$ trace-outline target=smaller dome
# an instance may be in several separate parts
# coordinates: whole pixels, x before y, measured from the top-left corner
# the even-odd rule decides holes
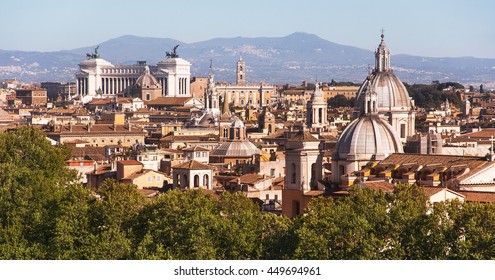
[[[142,88],[156,88],[160,87],[160,85],[157,80],[152,74],[151,76],[150,70],[148,66],[145,66],[145,69],[143,74],[136,80],[135,87]]]
[[[345,160],[371,160],[369,159],[381,160],[393,153],[403,153],[403,149],[401,141],[393,128],[388,122],[382,119],[377,115],[367,115],[351,122],[343,132],[336,144],[334,158]]]
[[[245,140],[246,141],[238,141],[226,142],[222,143],[215,149],[209,154],[212,156],[235,157],[251,157],[255,154],[261,154],[261,152],[254,144],[249,141]]]

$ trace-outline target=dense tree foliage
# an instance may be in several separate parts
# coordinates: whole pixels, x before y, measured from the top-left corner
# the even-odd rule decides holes
[[[152,200],[145,200],[132,185],[121,184],[114,180],[108,180],[96,191],[75,183],[76,174],[65,167],[68,151],[62,146],[51,146],[41,131],[31,127],[21,127],[14,131],[0,133],[0,259],[7,259],[490,259],[495,258],[495,204],[463,203],[456,200],[432,205],[420,187],[399,184],[391,194],[369,189],[353,188],[347,197],[336,199],[319,197],[310,202],[305,215],[292,219],[260,211],[259,207],[241,193],[226,193],[219,196],[206,191],[169,191]]]
[[[331,108],[354,107],[356,98],[350,98],[348,99],[344,96],[339,94],[334,97],[329,98],[327,101],[327,105]]]
[[[328,85],[333,86],[361,86],[361,83],[345,82],[338,82],[332,79],[330,83],[328,83]]]
[[[442,90],[451,87],[455,89],[464,89],[464,87],[457,83],[447,82],[449,83],[433,83],[429,85],[423,84],[415,84],[411,85],[404,83],[410,95],[415,102],[415,105],[418,107],[430,109],[431,108],[436,109],[440,108],[441,104],[447,100],[448,97],[449,102],[459,108],[462,103],[459,92],[455,91],[455,92],[444,91]]]

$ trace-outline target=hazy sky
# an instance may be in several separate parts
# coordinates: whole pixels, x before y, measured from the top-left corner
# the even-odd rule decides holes
[[[127,34],[148,37],[172,38],[189,43],[220,37],[282,37],[297,31],[311,33],[333,42],[373,50],[379,42],[380,29],[384,28],[387,43],[393,54],[406,54],[428,56],[470,56],[488,58],[495,58],[495,0],[380,0],[368,1],[348,0],[342,1],[320,0],[202,0],[174,1],[156,0],[1,0],[0,5],[0,22],[1,30],[0,49],[12,50],[54,51],[95,45],[112,38]]]

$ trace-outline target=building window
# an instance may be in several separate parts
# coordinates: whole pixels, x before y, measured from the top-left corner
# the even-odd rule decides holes
[[[406,124],[401,124],[401,129],[400,127],[401,134],[401,138],[405,138],[406,136]]]
[[[275,175],[275,169],[272,168],[270,171],[270,176],[274,177]]]
[[[148,182],[152,182],[152,177],[151,176],[147,176],[147,180]]]
[[[269,200],[269,194],[266,194],[266,195],[265,199],[268,200]]]
[[[197,188],[199,187],[199,175],[195,175],[194,178],[194,187]]]
[[[204,185],[207,189],[209,186],[209,177],[206,173],[203,177],[203,187]]]
[[[183,177],[185,188],[189,188],[189,183],[188,178],[186,174],[184,174]]]
[[[296,183],[296,164],[294,163],[292,163],[292,170],[291,183]]]

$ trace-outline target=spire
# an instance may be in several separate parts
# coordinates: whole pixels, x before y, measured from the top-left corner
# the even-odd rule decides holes
[[[375,71],[377,72],[381,72],[390,71],[390,51],[386,45],[384,39],[384,31],[382,28],[381,41],[375,53]]]

